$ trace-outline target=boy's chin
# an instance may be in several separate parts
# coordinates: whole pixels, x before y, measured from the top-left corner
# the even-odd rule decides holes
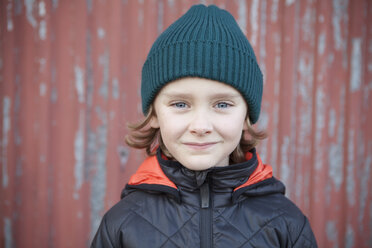
[[[209,169],[215,167],[222,167],[224,166],[219,166],[214,163],[210,161],[205,162],[199,161],[194,163],[189,161],[182,163],[181,161],[181,164],[185,167],[190,170],[197,171],[201,171]],[[228,164],[224,165],[227,166]]]
[[[201,171],[206,170],[213,167],[214,166],[204,165],[192,165],[184,164],[182,165],[190,170],[195,171]]]

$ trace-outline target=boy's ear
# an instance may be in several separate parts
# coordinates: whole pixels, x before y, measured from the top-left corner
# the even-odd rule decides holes
[[[158,118],[157,118],[154,114],[151,118],[149,123],[152,128],[158,128],[160,127],[159,124]]]

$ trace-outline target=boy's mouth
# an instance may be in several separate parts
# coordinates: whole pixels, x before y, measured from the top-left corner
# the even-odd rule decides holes
[[[219,142],[206,142],[202,143],[194,142],[187,142],[183,143],[183,144],[193,149],[200,150],[207,149],[218,143]]]

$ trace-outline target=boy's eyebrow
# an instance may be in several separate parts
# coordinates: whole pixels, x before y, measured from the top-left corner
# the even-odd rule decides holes
[[[191,98],[192,94],[188,94],[180,92],[170,92],[168,93],[164,93],[164,97],[165,96],[169,98]]]
[[[213,99],[218,98],[236,98],[241,96],[240,93],[232,93],[228,92],[230,93],[219,93],[213,94],[213,93],[208,96],[208,97]],[[181,92],[170,92],[168,93],[164,93],[165,96],[169,98],[192,98],[192,94],[189,94]]]
[[[212,98],[236,98],[241,96],[240,93],[235,93],[236,92],[232,93],[217,93],[212,95]]]

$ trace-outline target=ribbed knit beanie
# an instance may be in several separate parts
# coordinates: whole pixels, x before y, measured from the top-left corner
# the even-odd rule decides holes
[[[157,94],[164,85],[174,80],[185,77],[199,77],[218,81],[232,86],[240,92],[247,102],[250,121],[253,125],[259,118],[263,87],[263,77],[259,67],[253,50],[249,42],[230,13],[215,6],[194,5],[188,11],[165,30],[154,43],[142,68],[142,81],[141,86],[142,110],[145,115]]]

